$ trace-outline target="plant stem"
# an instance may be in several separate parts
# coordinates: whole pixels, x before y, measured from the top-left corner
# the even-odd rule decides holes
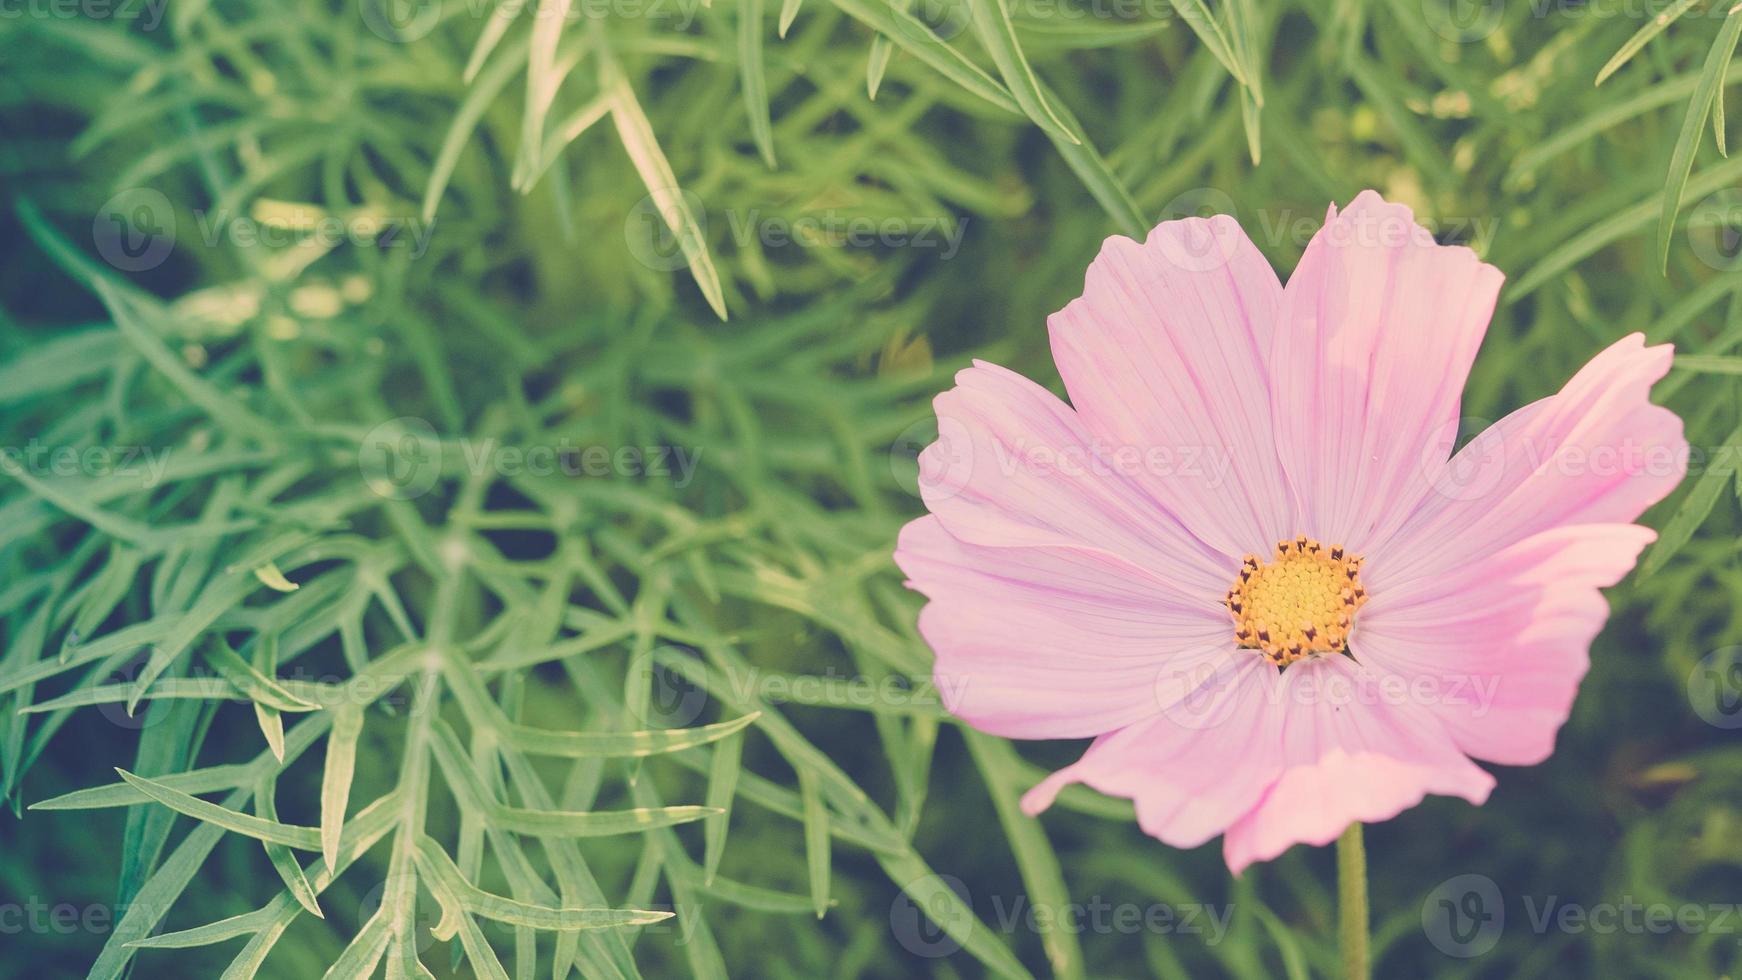
[[[1337,852],[1340,935],[1345,980],[1369,980],[1369,919],[1366,862],[1362,824],[1358,821],[1352,823],[1338,839]]]

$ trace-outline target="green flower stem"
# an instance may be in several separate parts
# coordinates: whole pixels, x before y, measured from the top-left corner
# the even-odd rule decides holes
[[[1351,824],[1337,841],[1337,853],[1340,935],[1345,980],[1369,980],[1369,920],[1366,861],[1361,823],[1357,821]]]

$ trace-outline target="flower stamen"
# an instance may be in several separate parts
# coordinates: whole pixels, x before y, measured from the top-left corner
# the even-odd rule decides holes
[[[1245,647],[1257,649],[1281,668],[1312,654],[1345,652],[1355,613],[1369,597],[1360,580],[1361,556],[1348,556],[1342,545],[1325,546],[1303,535],[1277,544],[1272,560],[1262,563],[1256,555],[1245,556],[1237,579],[1224,600],[1235,622],[1235,638]]]

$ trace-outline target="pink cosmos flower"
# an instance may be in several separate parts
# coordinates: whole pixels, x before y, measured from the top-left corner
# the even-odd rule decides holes
[[[905,527],[894,558],[927,602],[918,626],[936,653],[936,681],[950,711],[984,732],[1025,739],[1095,737],[1082,759],[1036,785],[1022,805],[1035,815],[1072,782],[1133,801],[1142,830],[1174,846],[1194,847],[1222,834],[1226,861],[1235,874],[1298,843],[1327,844],[1353,821],[1384,821],[1433,793],[1484,802],[1495,779],[1471,760],[1529,766],[1548,757],[1609,609],[1599,590],[1623,578],[1655,533],[1632,522],[1683,478],[1687,452],[1679,417],[1647,400],[1673,353],[1632,333],[1598,354],[1559,392],[1512,413],[1453,455],[1461,389],[1493,310],[1503,275],[1466,248],[1437,245],[1407,209],[1366,191],[1339,215],[1334,206],[1285,287],[1231,217],[1163,222],[1142,242],[1112,237],[1088,270],[1083,295],[1049,319],[1050,345],[1071,404],[1007,369],[977,361],[935,403],[941,438],[921,455],[921,492],[930,513]]]

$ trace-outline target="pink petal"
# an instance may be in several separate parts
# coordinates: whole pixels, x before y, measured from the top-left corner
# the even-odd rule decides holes
[[[1110,237],[1087,272],[1084,293],[1049,320],[1053,354],[1070,397],[1088,429],[1112,445],[1143,459],[1139,480],[1145,491],[1205,542],[1235,558],[1294,533],[1291,498],[1275,453],[1264,362],[1282,289],[1273,271],[1231,217],[1163,222],[1141,244],[1124,237]]]
[[[1037,384],[1003,368],[980,361],[956,375],[957,387],[934,399],[941,437],[920,455],[920,488],[925,504],[955,539],[989,548],[1058,547],[1089,551],[1138,575],[1157,574],[1181,594],[1215,604],[1227,589],[1238,563],[1206,546],[1150,500],[1127,475],[1124,464],[1100,455],[1101,443],[1084,428],[1073,410]]]
[[[1283,771],[1255,807],[1227,828],[1223,850],[1230,869],[1237,875],[1253,862],[1272,859],[1296,843],[1324,845],[1337,838],[1352,821],[1380,822],[1420,802],[1428,793],[1460,796],[1478,805],[1485,800],[1495,781],[1457,750],[1430,713],[1406,698],[1385,691],[1376,675],[1345,657],[1333,656],[1302,661],[1281,672]]]
[[[1227,617],[1210,602],[1185,600],[1163,580],[1093,550],[1067,547],[992,548],[959,542],[936,517],[923,517],[905,526],[895,558],[914,588],[931,598],[919,617],[919,630],[937,655],[933,678],[948,710],[978,729],[1007,737],[1056,738],[1094,736],[1154,715],[1163,708],[1161,679],[1206,661],[1226,657],[1233,645]]]
[[[1459,451],[1437,486],[1396,535],[1369,554],[1368,585],[1372,594],[1430,591],[1438,578],[1542,531],[1561,525],[1632,522],[1649,506],[1666,496],[1685,475],[1688,450],[1677,415],[1648,401],[1651,386],[1668,371],[1673,355],[1669,345],[1647,347],[1637,332],[1611,345],[1578,372],[1559,393],[1516,410]]]
[[[1079,737],[1107,732],[1159,711],[1157,679],[1232,648],[1231,624],[1218,601],[1234,573],[1235,562],[1194,538],[1136,487],[1115,462],[1105,459],[1072,410],[1038,385],[1002,368],[980,362],[957,375],[958,386],[936,399],[941,439],[921,453],[921,492],[932,514],[905,527],[895,557],[915,588],[932,599],[920,616],[920,630],[937,655],[935,678],[949,710],[985,731],[1016,737]]]
[[[1372,541],[1383,537],[1429,492],[1434,473],[1419,451],[1456,424],[1462,387],[1491,315],[1503,276],[1466,248],[1437,245],[1409,211],[1366,190],[1340,215],[1332,207],[1325,226],[1314,236],[1284,292],[1269,363],[1278,452],[1301,504],[1306,532],[1364,554]]]
[[[1508,765],[1535,765],[1548,757],[1588,665],[1588,646],[1608,617],[1609,607],[1597,589],[1612,585],[1632,568],[1641,550],[1656,536],[1650,529],[1626,524],[1570,526],[1541,532],[1451,574],[1433,590],[1401,595],[1378,593],[1363,611],[1351,643],[1356,658],[1375,670],[1399,676],[1410,684],[1416,700],[1436,716],[1461,750],[1476,758]]]
[[[1222,832],[1256,804],[1279,771],[1282,758],[1283,716],[1277,696],[1281,681],[1277,670],[1261,657],[1245,651],[1226,655],[1212,673],[1199,670],[1195,696],[1178,700],[1159,716],[1097,739],[1078,762],[1049,776],[1023,797],[1023,810],[1032,816],[1047,808],[1066,785],[1080,782],[1108,795],[1133,799],[1141,829],[1174,847],[1197,847]]]

